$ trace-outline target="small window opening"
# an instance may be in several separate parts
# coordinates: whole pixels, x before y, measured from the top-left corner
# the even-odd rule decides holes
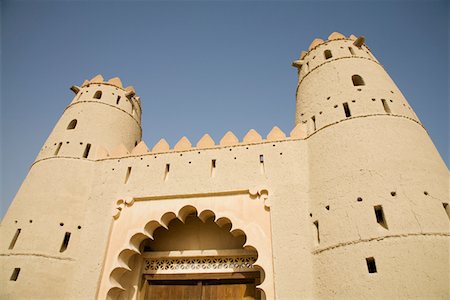
[[[128,167],[127,170],[125,180],[124,184],[125,182],[125,185],[128,181],[131,174],[131,172],[132,168],[130,167]]]
[[[343,103],[343,106],[345,114],[346,117],[350,117],[351,115],[350,109],[348,103],[346,102],[347,103]]]
[[[102,95],[102,92],[100,91],[96,91],[93,97],[95,99],[101,99]]]
[[[170,164],[166,164],[165,170],[164,181],[167,181],[169,175],[170,169]]]
[[[446,211],[448,217],[450,220],[450,208],[448,203],[442,203],[445,211]]]
[[[317,220],[313,222],[315,228],[316,240],[316,244],[320,244],[320,237],[319,228],[319,224],[318,220]],[[309,215],[312,216],[312,214]]]
[[[69,242],[71,234],[70,232],[66,232],[62,243],[61,245],[60,252],[64,252],[67,249]]]
[[[120,102],[121,96],[117,96],[116,103],[117,106]]]
[[[215,177],[216,167],[216,159],[212,159],[211,164],[211,177]]]
[[[261,173],[264,174],[265,172],[264,159],[264,155],[261,154],[259,157],[260,167]]]
[[[350,51],[351,55],[355,55],[354,51],[352,47],[348,47],[349,51]]]
[[[13,249],[21,232],[21,231],[20,227],[19,229],[17,229],[15,234],[12,240],[11,241],[11,242],[8,249],[11,249],[9,250]]]
[[[388,104],[385,99],[381,99],[383,107],[386,113],[390,114],[391,112],[390,108]]]
[[[86,146],[86,147],[83,154],[83,158],[88,158],[89,152],[90,152],[91,144],[88,143]]]
[[[19,274],[21,269],[19,268],[14,268],[13,272],[10,278],[10,281],[17,281]]]
[[[309,72],[309,62],[306,63],[305,73]]]
[[[368,272],[371,273],[377,273],[377,270],[375,260],[373,257],[368,257],[370,258],[366,258],[367,268],[368,266]]]
[[[325,59],[329,59],[333,57],[332,56],[331,50],[325,50],[324,53]]]
[[[363,79],[360,75],[353,75],[352,77],[352,81],[354,86],[364,86],[365,84],[364,80]]]
[[[312,116],[311,118],[313,125],[313,129],[315,132],[316,128],[316,121],[315,116]]]
[[[70,130],[75,129],[75,128],[77,124],[77,120],[75,119],[73,119],[69,124],[67,127],[67,130]]]
[[[54,153],[55,156],[58,155],[59,152],[61,148],[62,144],[62,142],[60,142],[57,147]]]
[[[380,224],[383,228],[388,229],[388,226],[385,217],[383,209],[381,205],[377,205],[379,206],[375,206],[374,208],[376,219],[378,224]]]

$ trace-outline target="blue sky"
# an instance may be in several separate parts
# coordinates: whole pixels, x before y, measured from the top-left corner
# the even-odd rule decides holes
[[[290,65],[315,37],[326,38],[333,30],[346,34],[365,35],[367,44],[400,88],[425,126],[439,151],[449,165],[449,9],[448,2],[428,0],[416,1],[393,1],[123,1],[1,1],[1,197],[0,218],[4,214],[46,138],[74,95],[68,88],[100,73],[107,78],[120,76],[125,85],[133,85],[141,98],[143,109],[143,139],[150,148],[162,137],[173,146],[183,135],[195,144],[204,133],[209,133],[216,142],[230,129],[241,139],[252,127],[264,137],[275,124],[287,133],[293,128],[297,72]]]

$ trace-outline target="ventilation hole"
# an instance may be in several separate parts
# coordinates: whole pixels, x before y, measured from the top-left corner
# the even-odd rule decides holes
[[[9,250],[13,249],[21,232],[21,231],[20,227],[18,230],[17,228],[15,235],[13,237],[13,239],[12,239],[8,249],[11,249]]]
[[[66,144],[69,144],[71,142],[67,141],[66,140]]]
[[[390,114],[391,112],[391,111],[388,104],[385,99],[381,99],[383,107],[386,113]]]
[[[448,204],[449,203],[442,203],[443,206],[446,212],[449,219],[450,219],[450,208]]]
[[[64,226],[64,222],[63,224],[61,221],[60,226]]]
[[[212,159],[211,162],[211,172],[210,176],[213,177],[215,177],[216,167],[216,159]]]
[[[381,225],[383,228],[388,229],[388,226],[385,217],[383,209],[381,205],[378,205],[374,207],[374,209],[376,217],[377,223]]]
[[[320,239],[319,224],[318,220],[317,220],[313,222],[315,228],[315,232],[316,238],[315,240],[316,244],[320,244]]]
[[[338,106],[339,105],[334,105],[334,108],[337,108]]]
[[[147,167],[149,167],[148,163],[146,166]]]
[[[93,97],[95,99],[101,99],[102,95],[102,92],[100,91],[96,91]]]
[[[77,120],[75,119],[74,119],[71,121],[70,122],[67,127],[67,130],[71,130],[75,129],[77,124]]]
[[[182,152],[181,154],[180,152],[180,156],[183,156]]]
[[[80,145],[83,145],[83,142],[80,142]]]
[[[81,226],[77,226],[78,229],[81,229]]]
[[[140,160],[143,160],[143,157],[141,157]]]
[[[191,161],[189,161],[189,164],[191,164]]]
[[[360,75],[353,75],[352,77],[352,81],[354,86],[364,86],[365,84],[364,80],[363,79]]]
[[[29,220],[29,223],[32,223],[33,221],[34,220]]]
[[[235,161],[237,158],[238,157],[234,157]]]
[[[116,103],[116,105],[119,105],[121,97],[122,96],[117,96]]]
[[[327,209],[325,210],[329,210],[330,208],[330,206],[328,204],[325,208]]]
[[[170,164],[166,164],[165,170],[164,181],[168,181],[167,180],[169,176],[170,168]]]
[[[324,54],[325,59],[329,59],[333,57],[332,56],[331,50],[326,50],[325,49]]]
[[[393,94],[395,93],[391,90],[390,92]]]
[[[271,146],[275,147],[277,145],[274,144]]]
[[[10,278],[10,281],[17,281],[19,274],[21,269],[19,268],[14,268],[13,272]]]
[[[357,200],[359,202],[361,202],[363,199],[360,197],[358,197]]]
[[[279,155],[283,155],[283,153],[279,153]]]
[[[376,101],[376,99],[374,98],[372,98],[372,101]]]
[[[89,152],[90,152],[91,144],[88,143],[86,146],[86,147],[83,154],[83,158],[88,158]]]
[[[70,232],[66,232],[62,243],[61,245],[60,252],[64,252],[67,248],[69,243],[71,234]]]
[[[230,151],[232,151],[231,147],[229,150]]]
[[[126,184],[128,181],[131,174],[132,167],[128,167],[127,170],[125,179],[124,183]]]
[[[312,116],[311,119],[313,123],[313,129],[315,132],[316,128],[316,121],[315,116]]]
[[[393,103],[393,100],[388,100],[392,103]]]
[[[330,100],[331,97],[328,97],[325,99]]]
[[[60,142],[57,147],[54,153],[55,156],[57,156],[62,146],[62,142]]]
[[[319,114],[320,115],[324,112],[320,111]]]
[[[357,101],[355,100],[350,101],[353,103],[354,103]]]
[[[15,220],[14,223],[17,223],[19,221]]]
[[[424,195],[428,195],[430,194],[426,191],[424,191]]]
[[[312,217],[312,213],[308,214],[311,216],[309,217]]]
[[[396,192],[394,191],[393,190],[390,194],[392,195],[390,196],[396,196]]]
[[[350,117],[351,115],[350,109],[348,103],[346,102],[342,104],[344,105],[343,106],[345,114],[346,117]]]
[[[351,54],[351,55],[355,55],[354,51],[352,47],[348,47],[349,51]]]
[[[366,258],[367,268],[368,266],[368,272],[371,273],[377,273],[377,270],[375,260],[373,257],[368,257],[370,258]]]

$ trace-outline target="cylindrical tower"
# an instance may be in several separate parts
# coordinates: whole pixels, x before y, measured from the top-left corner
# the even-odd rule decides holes
[[[2,284],[0,298],[23,299],[31,297],[38,299],[94,299],[98,282],[90,279],[88,283],[84,278],[100,278],[101,267],[98,263],[104,255],[111,221],[110,213],[113,202],[109,199],[90,198],[91,192],[98,176],[95,161],[97,150],[103,148],[110,151],[122,145],[130,149],[141,140],[141,110],[139,100],[132,87],[124,89],[119,78],[114,78],[105,83],[100,74],[80,87],[75,86],[71,88],[77,95],[65,110],[32,166],[2,222],[0,229],[0,258],[2,267],[0,273]],[[78,273],[79,265],[83,265],[83,271]]]
[[[339,33],[332,33],[327,40],[316,39],[293,65],[299,69],[299,81],[297,91],[296,123],[306,124],[308,131],[307,141],[310,178],[310,205],[311,227],[315,235],[312,251],[314,264],[315,296],[320,299],[335,298],[339,299],[384,298],[446,298],[449,294],[449,217],[446,212],[449,199],[449,174],[447,168],[422,125],[401,92],[365,44],[363,37],[357,38],[353,35],[348,38]]]

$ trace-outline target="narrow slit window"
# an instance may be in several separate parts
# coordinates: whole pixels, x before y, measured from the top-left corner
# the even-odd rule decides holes
[[[101,99],[102,95],[102,92],[100,91],[96,91],[93,97],[95,99]]]
[[[216,168],[216,159],[213,159],[211,162],[211,177],[214,177],[215,176]]]
[[[70,232],[66,232],[62,243],[61,245],[60,252],[64,252],[67,248],[69,243],[71,234]]]
[[[83,158],[88,158],[91,146],[91,144],[87,144],[84,151],[83,156]]]
[[[67,130],[71,130],[76,128],[77,122],[76,118],[75,120],[74,118],[69,124],[67,127]]]
[[[60,142],[57,146],[56,151],[55,149],[54,155],[57,156],[62,146],[62,142]]]
[[[309,62],[306,62],[306,64],[305,73],[309,72]]]
[[[331,50],[328,50],[328,49],[324,51],[324,55],[325,59],[329,59],[333,57],[332,56]]]
[[[18,230],[17,228],[15,235],[13,237],[13,239],[12,239],[8,249],[11,249],[9,250],[13,249],[21,232],[21,231],[20,227]]]
[[[364,86],[365,84],[364,80],[363,79],[360,75],[353,75],[352,77],[352,81],[354,86]]]
[[[261,173],[264,174],[265,172],[264,159],[264,155],[261,154],[259,157],[260,167]]]
[[[116,103],[117,106],[120,102],[121,96],[117,96]]]
[[[390,108],[386,100],[385,99],[381,99],[383,107],[386,113],[390,114],[391,112]]]
[[[383,228],[388,229],[388,227],[385,216],[383,209],[381,205],[377,205],[379,206],[375,206],[374,208],[376,219],[378,224],[380,224]]]
[[[344,105],[343,106],[345,114],[346,117],[350,117],[351,116],[351,112],[348,104],[347,102],[342,104]]]
[[[318,220],[314,221],[313,224],[315,229],[316,241],[315,239],[316,243],[316,244],[320,244],[320,239],[319,224]]]
[[[14,268],[13,272],[10,278],[10,281],[17,281],[19,274],[21,269],[19,268]]]
[[[450,220],[450,208],[448,203],[442,203],[443,206],[445,211],[446,211],[448,217]]]
[[[315,132],[316,128],[316,121],[315,116],[312,116],[311,118],[313,125],[313,129]]]
[[[376,260],[372,257],[368,257],[370,258],[366,258],[367,268],[368,266],[368,272],[371,273],[377,273],[377,269],[375,261]]]
[[[348,47],[349,51],[351,54],[351,55],[355,55],[354,51],[352,47]]]
[[[132,167],[128,167],[127,170],[125,180],[124,184],[125,182],[125,185],[128,181],[131,174]]]
[[[165,170],[164,181],[168,181],[167,180],[169,176],[170,168],[170,164],[166,164]]]

